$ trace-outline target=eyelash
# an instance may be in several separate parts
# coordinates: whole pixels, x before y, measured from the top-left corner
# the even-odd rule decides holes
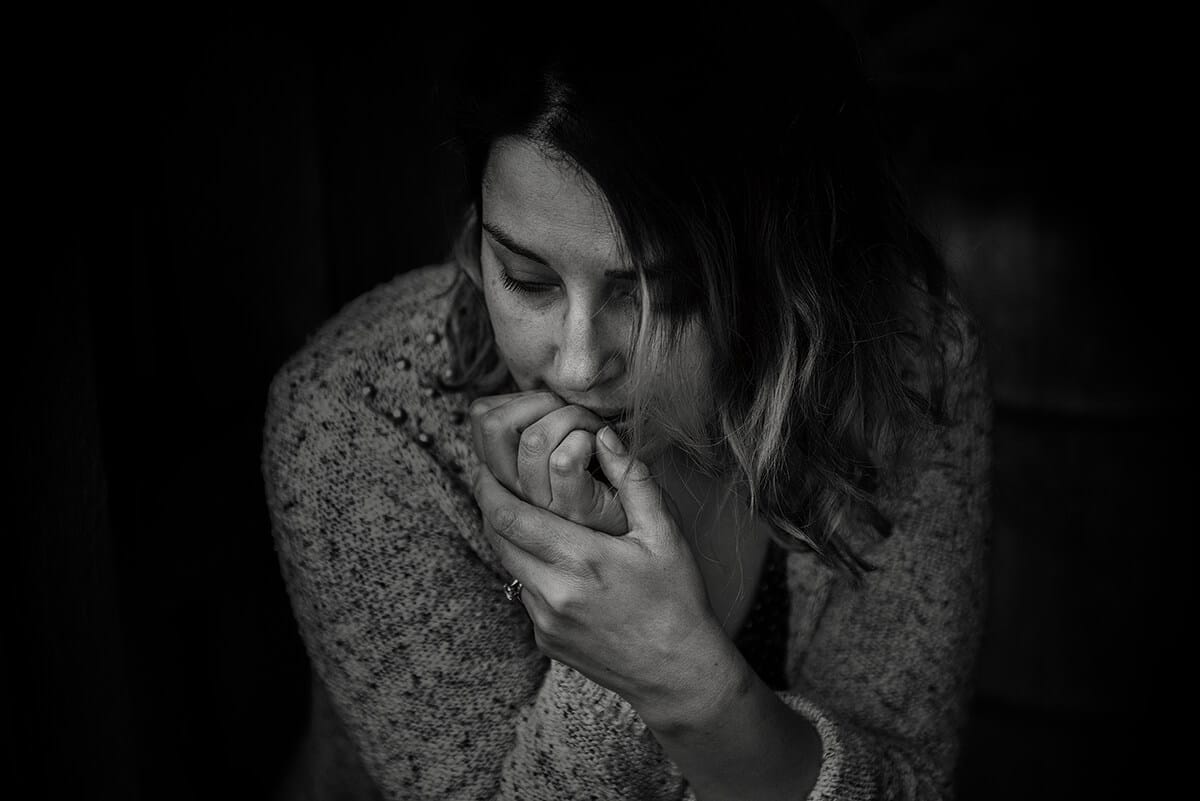
[[[500,272],[500,278],[506,289],[517,294],[538,295],[547,293],[555,289],[553,285],[520,281],[511,276],[505,268],[501,267]],[[639,297],[639,292],[635,289],[629,292],[621,293],[616,297],[636,302]]]
[[[501,280],[505,287],[510,291],[521,294],[543,294],[554,288],[550,285],[526,282],[520,281],[512,277],[507,270],[502,267],[500,271]]]

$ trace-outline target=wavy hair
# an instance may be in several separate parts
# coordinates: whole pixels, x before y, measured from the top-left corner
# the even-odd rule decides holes
[[[886,537],[891,527],[875,502],[880,485],[895,477],[923,432],[941,419],[947,272],[934,247],[914,222],[891,170],[871,95],[851,40],[819,6],[795,5],[761,29],[693,16],[669,30],[647,24],[629,30],[602,23],[531,41],[493,34],[473,47],[459,88],[458,143],[466,166],[466,207],[454,257],[462,268],[447,329],[455,378],[448,387],[477,395],[497,391],[510,380],[492,337],[479,279],[479,219],[482,177],[492,145],[503,136],[520,136],[585,173],[603,194],[625,258],[641,277],[642,313],[631,336],[630,367],[634,404],[630,434],[635,451],[644,444],[651,421],[709,474],[730,477],[752,512],[769,522],[779,545],[813,549],[826,563],[859,578],[871,565],[851,546],[850,527],[866,523]],[[707,383],[700,387],[682,344],[698,330],[708,345]]]

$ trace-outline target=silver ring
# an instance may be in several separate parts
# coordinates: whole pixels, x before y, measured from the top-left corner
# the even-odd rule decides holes
[[[514,579],[504,586],[504,591],[506,599],[511,602],[515,601],[519,598],[524,585],[518,579]]]

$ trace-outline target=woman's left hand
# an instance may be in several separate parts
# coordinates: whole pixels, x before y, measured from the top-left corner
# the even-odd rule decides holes
[[[712,661],[725,635],[710,609],[703,579],[663,495],[646,464],[628,454],[611,428],[605,428],[598,437],[597,458],[608,481],[616,488],[630,528],[624,536],[613,536],[588,528],[524,501],[503,486],[486,463],[482,464],[474,482],[474,494],[483,514],[484,530],[508,572],[524,584],[520,597],[533,621],[536,643],[545,654],[577,669],[592,680],[620,694],[635,707],[670,708],[686,715],[686,706],[704,699],[696,683],[711,677]]]

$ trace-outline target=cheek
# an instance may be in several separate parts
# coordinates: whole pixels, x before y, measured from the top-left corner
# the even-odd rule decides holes
[[[502,287],[494,287],[489,281],[485,293],[496,345],[517,384],[523,390],[533,388],[534,380],[542,371],[543,363],[549,350],[546,346],[546,333],[538,315],[514,300],[509,292]]]

